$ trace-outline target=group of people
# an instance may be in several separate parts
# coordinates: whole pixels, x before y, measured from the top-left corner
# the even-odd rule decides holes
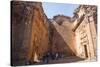
[[[57,60],[64,57],[65,56],[61,53],[54,53],[48,52],[47,54],[43,56],[42,61],[42,62],[46,64],[50,62],[50,60]]]
[[[47,64],[51,62],[49,61],[56,60],[57,60],[61,58],[64,58],[64,54],[59,52],[54,53],[50,52],[47,52],[39,61],[41,62],[33,61],[35,62],[32,61],[26,62],[26,65],[33,64],[38,64],[42,63],[43,64]]]

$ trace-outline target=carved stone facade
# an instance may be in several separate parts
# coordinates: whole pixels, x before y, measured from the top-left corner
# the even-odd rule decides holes
[[[92,59],[96,57],[96,50],[97,52],[96,47],[97,43],[96,45],[97,31],[96,32],[97,23],[97,13],[96,15],[97,11],[97,7],[95,6],[90,6],[86,5],[82,6],[84,5],[81,6],[77,9],[76,10],[74,18],[76,18],[73,23],[73,28],[74,26],[73,30],[75,33],[76,47],[77,54],[76,55],[82,58],[87,58]],[[77,14],[77,18],[76,16]]]
[[[63,60],[64,59],[67,57],[76,56],[82,58],[87,58],[91,59],[96,57],[96,39],[97,33],[96,29],[97,25],[97,8],[96,6],[92,6],[82,5],[77,8],[74,13],[75,14],[73,18],[67,17],[69,16],[59,15],[55,16],[50,20],[47,18],[44,12],[42,7],[42,3],[38,2],[32,2],[16,1],[12,1],[11,4],[11,41],[11,62],[12,62],[11,65],[21,65],[34,64],[34,62],[43,62],[45,56],[49,53],[51,53],[51,57],[53,53],[55,58],[57,53],[58,54],[62,56]],[[47,57],[46,59],[48,59]],[[50,60],[52,60],[51,58]]]

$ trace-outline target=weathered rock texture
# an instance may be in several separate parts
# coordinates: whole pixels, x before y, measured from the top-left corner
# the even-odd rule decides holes
[[[52,48],[52,52],[56,53],[60,53],[65,55],[66,57],[69,56],[74,56],[75,54],[75,50],[74,45],[75,47],[74,40],[74,32],[72,30],[72,25],[71,27],[72,24],[70,20],[70,17],[65,16],[61,15],[57,15],[59,16],[55,16],[53,19],[55,20],[51,20],[51,28],[50,26],[51,30],[51,38]]]
[[[65,16],[61,15],[53,16],[55,17],[51,20],[48,20],[45,14],[44,13],[42,6],[42,3],[38,2],[34,2],[16,1],[12,1],[11,4],[11,41],[11,65],[23,65],[31,63],[32,65],[34,61],[40,62],[38,61],[41,59],[43,59],[43,55],[44,56],[49,52],[56,55],[56,53],[60,54],[65,57],[73,56],[77,56],[82,58],[87,57],[91,58],[92,57],[96,56],[96,33],[97,19],[96,14],[97,16],[97,11],[95,6],[88,6],[86,5],[82,6],[82,5],[77,9],[76,9],[74,17],[72,18]]]
[[[31,62],[34,62],[34,54],[36,51],[36,53],[38,57],[38,59],[42,57],[39,56],[41,56],[47,52],[48,50],[49,37],[48,36],[48,28],[47,19],[44,13],[42,8],[42,4],[38,2],[29,2],[21,1],[23,2],[19,1],[21,2],[17,1],[12,1],[11,4],[11,28],[12,32],[11,30],[12,35],[11,40],[12,40],[11,44],[12,42],[11,50],[12,54],[11,52],[11,63],[12,61],[11,65],[25,65],[25,63],[29,62],[33,63]]]

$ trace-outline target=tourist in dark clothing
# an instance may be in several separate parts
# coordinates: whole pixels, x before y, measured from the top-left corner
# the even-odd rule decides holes
[[[44,56],[43,57],[43,63],[47,64],[48,62],[49,64],[50,57],[50,53],[48,53]]]

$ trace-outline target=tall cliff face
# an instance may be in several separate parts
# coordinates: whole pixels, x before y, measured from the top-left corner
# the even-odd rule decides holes
[[[38,54],[41,59],[42,57],[48,50],[49,37],[48,32],[48,28],[46,18],[44,14],[43,15],[43,11],[41,11],[42,9],[41,10],[42,6],[37,6],[39,7],[36,7],[34,11],[34,15],[32,23],[32,33],[31,31],[32,34],[30,47],[29,56],[29,60],[30,58],[32,62],[34,59],[34,55],[32,58],[32,56],[36,51],[37,54],[37,56]],[[35,46],[37,47],[34,47]]]
[[[66,56],[74,56],[75,54],[75,50],[74,45],[75,47],[74,42],[74,32],[72,30],[72,23],[70,22],[70,18],[65,16],[63,16],[57,15],[59,16],[55,16],[53,21],[52,19],[50,25],[51,30],[50,34],[51,32],[50,36],[51,34],[51,38],[49,39],[51,39],[52,47],[51,46],[52,52],[57,53],[61,53],[65,55]]]
[[[42,4],[37,2],[27,2],[21,1],[23,2],[19,1],[21,2],[17,1],[12,1],[11,4],[11,31],[12,29],[11,33],[11,37],[12,35],[11,40],[12,41],[11,44],[12,44],[11,47],[11,65],[23,65],[29,61],[33,62],[34,60],[34,51],[37,55],[39,60],[40,57],[48,51],[48,44],[49,40],[47,39],[49,39],[48,34],[47,18],[45,16],[42,8]]]

